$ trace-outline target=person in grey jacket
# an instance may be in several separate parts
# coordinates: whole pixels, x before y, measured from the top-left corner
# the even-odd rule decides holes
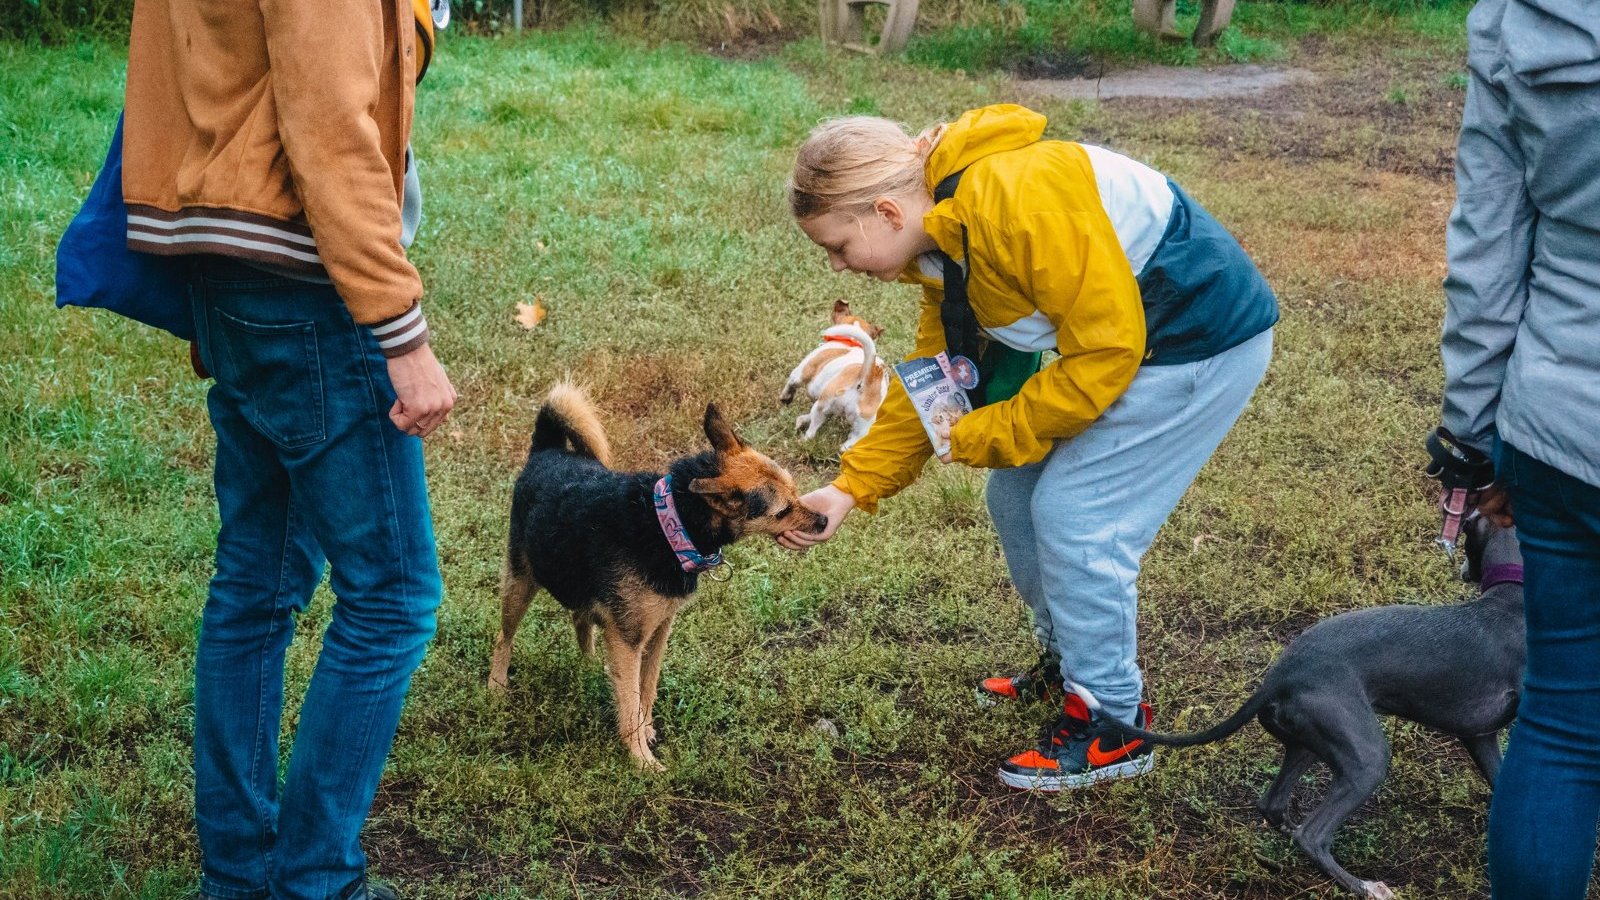
[[[1468,16],[1470,77],[1457,156],[1457,199],[1446,234],[1449,268],[1442,354],[1445,372],[1443,435],[1468,467],[1476,460],[1494,482],[1476,496],[1478,511],[1517,526],[1526,567],[1527,665],[1519,715],[1492,801],[1489,825],[1489,872],[1494,898],[1583,898],[1593,866],[1600,809],[1600,384],[1600,10],[1584,0],[1481,0]]]

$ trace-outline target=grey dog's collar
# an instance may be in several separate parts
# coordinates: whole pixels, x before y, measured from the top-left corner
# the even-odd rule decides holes
[[[1501,584],[1512,583],[1520,585],[1524,582],[1524,573],[1523,566],[1519,564],[1498,564],[1487,567],[1484,571],[1480,584],[1480,591],[1484,591]]]

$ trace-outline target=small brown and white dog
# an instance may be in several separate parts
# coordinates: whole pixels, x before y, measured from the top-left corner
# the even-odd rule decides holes
[[[876,354],[874,340],[885,330],[853,315],[847,301],[837,300],[832,311],[832,325],[824,331],[822,344],[807,355],[791,372],[779,399],[786,404],[792,401],[799,387],[803,385],[814,401],[810,412],[796,418],[796,430],[804,430],[806,440],[812,440],[828,418],[835,417],[851,422],[851,430],[840,450],[847,450],[866,434],[877,415],[888,389],[887,366]]]

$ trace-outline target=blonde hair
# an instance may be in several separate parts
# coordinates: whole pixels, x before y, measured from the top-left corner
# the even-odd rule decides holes
[[[852,116],[826,120],[814,129],[800,148],[788,187],[790,209],[796,219],[804,220],[836,211],[859,215],[870,209],[877,198],[885,196],[907,197],[919,192],[926,195],[925,170],[928,159],[944,132],[944,124],[933,126],[913,138],[899,123],[878,117]]]

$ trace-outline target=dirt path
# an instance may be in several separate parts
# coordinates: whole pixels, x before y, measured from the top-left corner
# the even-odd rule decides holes
[[[1062,99],[1103,99],[1123,97],[1138,97],[1188,99],[1212,99],[1251,95],[1286,86],[1315,80],[1317,75],[1306,69],[1245,64],[1202,69],[1160,66],[1113,72],[1097,78],[1043,79],[1019,79],[1015,86],[1021,91]]]

